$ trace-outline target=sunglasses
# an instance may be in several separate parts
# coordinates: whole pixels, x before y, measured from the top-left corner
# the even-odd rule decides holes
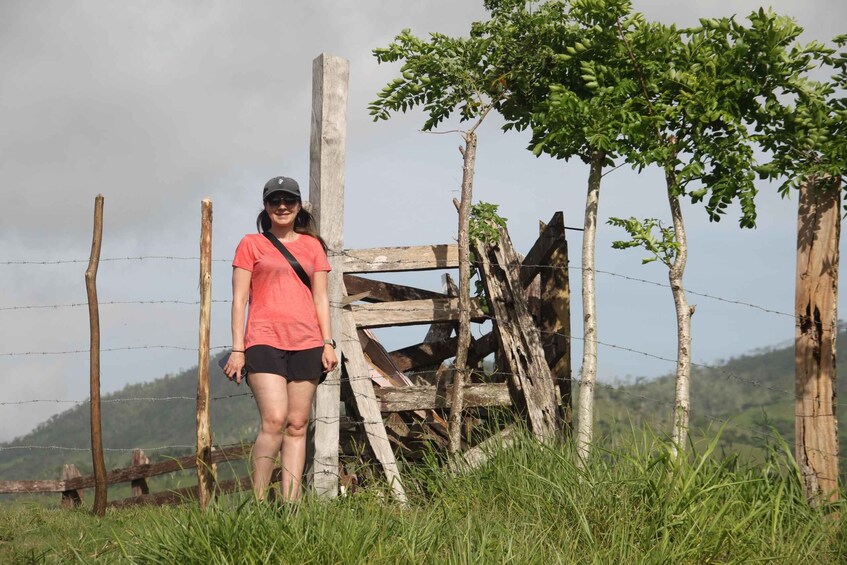
[[[276,207],[283,203],[288,207],[295,205],[299,202],[299,198],[292,196],[287,196],[275,195],[266,199],[265,202],[269,203],[271,206]]]

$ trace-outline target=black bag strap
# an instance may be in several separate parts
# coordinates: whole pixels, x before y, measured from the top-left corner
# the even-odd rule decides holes
[[[311,291],[311,284],[308,275],[298,261],[276,236],[269,231],[265,231],[263,234],[280,252],[287,260],[295,272],[306,287]]]

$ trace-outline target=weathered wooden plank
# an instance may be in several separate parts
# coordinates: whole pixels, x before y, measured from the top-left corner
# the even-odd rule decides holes
[[[399,370],[404,372],[434,366],[455,355],[457,344],[457,338],[453,337],[437,343],[421,343],[403,348],[390,352],[390,356]],[[494,351],[496,341],[490,332],[472,343],[470,356],[474,359],[482,359]]]
[[[358,327],[366,328],[423,324],[429,324],[435,322],[447,322],[459,320],[458,299],[435,299],[433,300],[416,300],[368,304],[355,304],[351,306]],[[479,300],[472,300],[471,320],[480,322],[485,320],[486,316],[479,307]]]
[[[839,443],[836,415],[836,354],[839,246],[841,219],[841,194],[840,179],[808,178],[801,184],[799,193],[795,304],[795,456],[807,499],[814,505],[830,500],[838,501]]]
[[[427,385],[422,386],[410,386],[399,388],[382,388],[374,390],[380,402],[380,408],[382,412],[394,412],[444,408],[451,407],[451,397],[453,386],[449,384],[446,388]],[[505,383],[483,383],[464,385],[464,407],[468,408],[484,406],[504,406],[512,404],[508,387]]]
[[[418,288],[369,279],[355,275],[345,274],[343,278],[348,295],[353,295],[367,292],[369,296],[362,298],[363,301],[370,302],[401,301],[426,299],[447,298],[445,294]]]
[[[312,61],[312,115],[310,141],[310,201],[319,232],[331,251],[343,249],[343,231],[349,63],[346,59],[323,53]],[[339,367],[329,373],[325,381],[316,391],[314,417],[310,424],[309,450],[311,454],[307,478],[320,496],[335,497],[338,492],[338,465],[340,386],[341,371]],[[330,252],[329,259],[331,270],[328,276],[328,292],[330,299],[330,314],[333,336],[337,337],[341,331],[341,297],[345,296],[342,257]]]
[[[193,501],[197,499],[198,491],[197,485],[187,487],[138,496],[134,496],[111,502],[107,506],[118,508],[152,505],[175,505]],[[240,479],[233,479],[221,482],[215,485],[215,492],[217,495],[252,490],[252,480],[250,476]],[[272,474],[270,482],[275,483],[279,482],[281,473],[280,468],[275,468]]]
[[[195,468],[196,464],[196,455],[191,455],[180,458],[151,464],[133,466],[114,470],[106,474],[107,483],[112,484],[147,478],[182,470]],[[94,487],[94,477],[90,475],[81,477],[64,480],[12,481],[0,481],[0,494],[50,492],[60,492]],[[233,461],[248,458],[253,444],[246,444],[242,446],[227,447],[212,452],[212,462]]]
[[[467,451],[458,454],[449,461],[447,466],[449,471],[456,475],[460,475],[469,472],[482,466],[499,450],[511,447],[514,443],[515,439],[515,433],[511,428],[507,427]]]
[[[436,245],[358,249],[347,249],[342,252],[343,273],[367,273],[409,271],[417,271],[454,268],[458,268],[458,250],[456,244],[440,244]]]
[[[353,312],[348,307],[342,314],[341,348],[356,408],[362,420],[367,438],[373,452],[382,467],[385,476],[395,498],[405,505],[407,499],[401,480],[395,457],[391,447],[376,397],[359,339]]]
[[[505,363],[509,370],[515,405],[526,411],[529,428],[536,437],[543,441],[552,439],[558,431],[558,413],[553,380],[539,339],[538,330],[530,316],[520,280],[520,264],[507,232],[501,228],[499,242],[496,246],[481,244],[481,251],[478,255],[483,269],[483,280],[496,321],[497,328],[496,332]]]

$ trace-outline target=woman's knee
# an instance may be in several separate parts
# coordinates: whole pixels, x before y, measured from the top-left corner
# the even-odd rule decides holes
[[[308,418],[304,419],[293,419],[288,421],[286,427],[286,435],[293,437],[305,437],[308,423]]]
[[[286,415],[284,411],[268,414],[263,414],[261,420],[261,427],[263,432],[275,434],[281,434],[287,427]]]

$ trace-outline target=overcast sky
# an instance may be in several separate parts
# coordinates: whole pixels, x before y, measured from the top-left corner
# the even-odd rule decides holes
[[[311,60],[324,51],[350,60],[345,217],[345,248],[443,243],[455,240],[456,216],[452,203],[461,182],[460,138],[421,134],[422,114],[399,115],[388,122],[372,123],[365,107],[399,67],[378,66],[370,53],[408,26],[416,33],[466,34],[470,22],[485,17],[480,1],[420,1],[132,2],[45,0],[35,2],[0,1],[0,278],[0,380],[0,441],[10,440],[70,405],[54,402],[85,399],[88,393],[88,354],[43,354],[88,349],[87,307],[28,308],[86,302],[83,275],[90,250],[94,196],[105,195],[104,258],[146,256],[197,257],[201,198],[214,200],[213,257],[229,261],[240,236],[252,231],[264,181],[278,174],[292,176],[308,187]],[[711,225],[701,207],[685,206],[691,250],[685,284],[688,289],[787,313],[793,311],[796,199],[780,200],[772,187],[762,186],[757,230],[739,230],[734,213]],[[532,157],[525,149],[527,136],[501,132],[495,116],[480,130],[474,199],[499,203],[518,251],[526,252],[536,236],[539,222],[561,209],[569,226],[581,227],[587,174],[585,165]],[[619,349],[628,348],[671,359],[675,357],[675,317],[669,289],[602,274],[597,277],[599,340],[619,347],[600,346],[600,381],[670,373],[673,363]],[[189,368],[197,362],[197,306],[167,304],[102,305],[102,348],[175,345],[189,350],[149,349],[102,353],[103,393]],[[793,318],[689,295],[697,310],[693,320],[693,359],[708,364],[793,339]],[[660,175],[619,170],[603,179],[597,269],[663,283],[667,274],[660,265],[641,266],[641,252],[610,250],[611,241],[623,235],[602,224],[610,215],[669,218]],[[97,282],[100,301],[197,301],[197,261],[150,259],[102,262]],[[845,31],[847,4],[840,0],[782,1],[771,4],[806,27],[805,40],[826,40]],[[703,17],[750,12],[758,2],[664,1],[635,3],[650,18],[687,25]],[[228,309],[230,265],[217,260],[213,273],[213,346],[229,346]],[[389,349],[408,345],[423,334],[421,329],[378,332]],[[579,270],[572,270],[574,335],[580,336]],[[436,272],[396,279],[437,290],[441,279]],[[579,268],[580,233],[568,232],[572,266]],[[9,263],[17,261],[73,261],[83,262],[38,265]],[[574,341],[574,373],[578,374],[581,344]],[[215,382],[213,393],[226,390],[227,382]]]

